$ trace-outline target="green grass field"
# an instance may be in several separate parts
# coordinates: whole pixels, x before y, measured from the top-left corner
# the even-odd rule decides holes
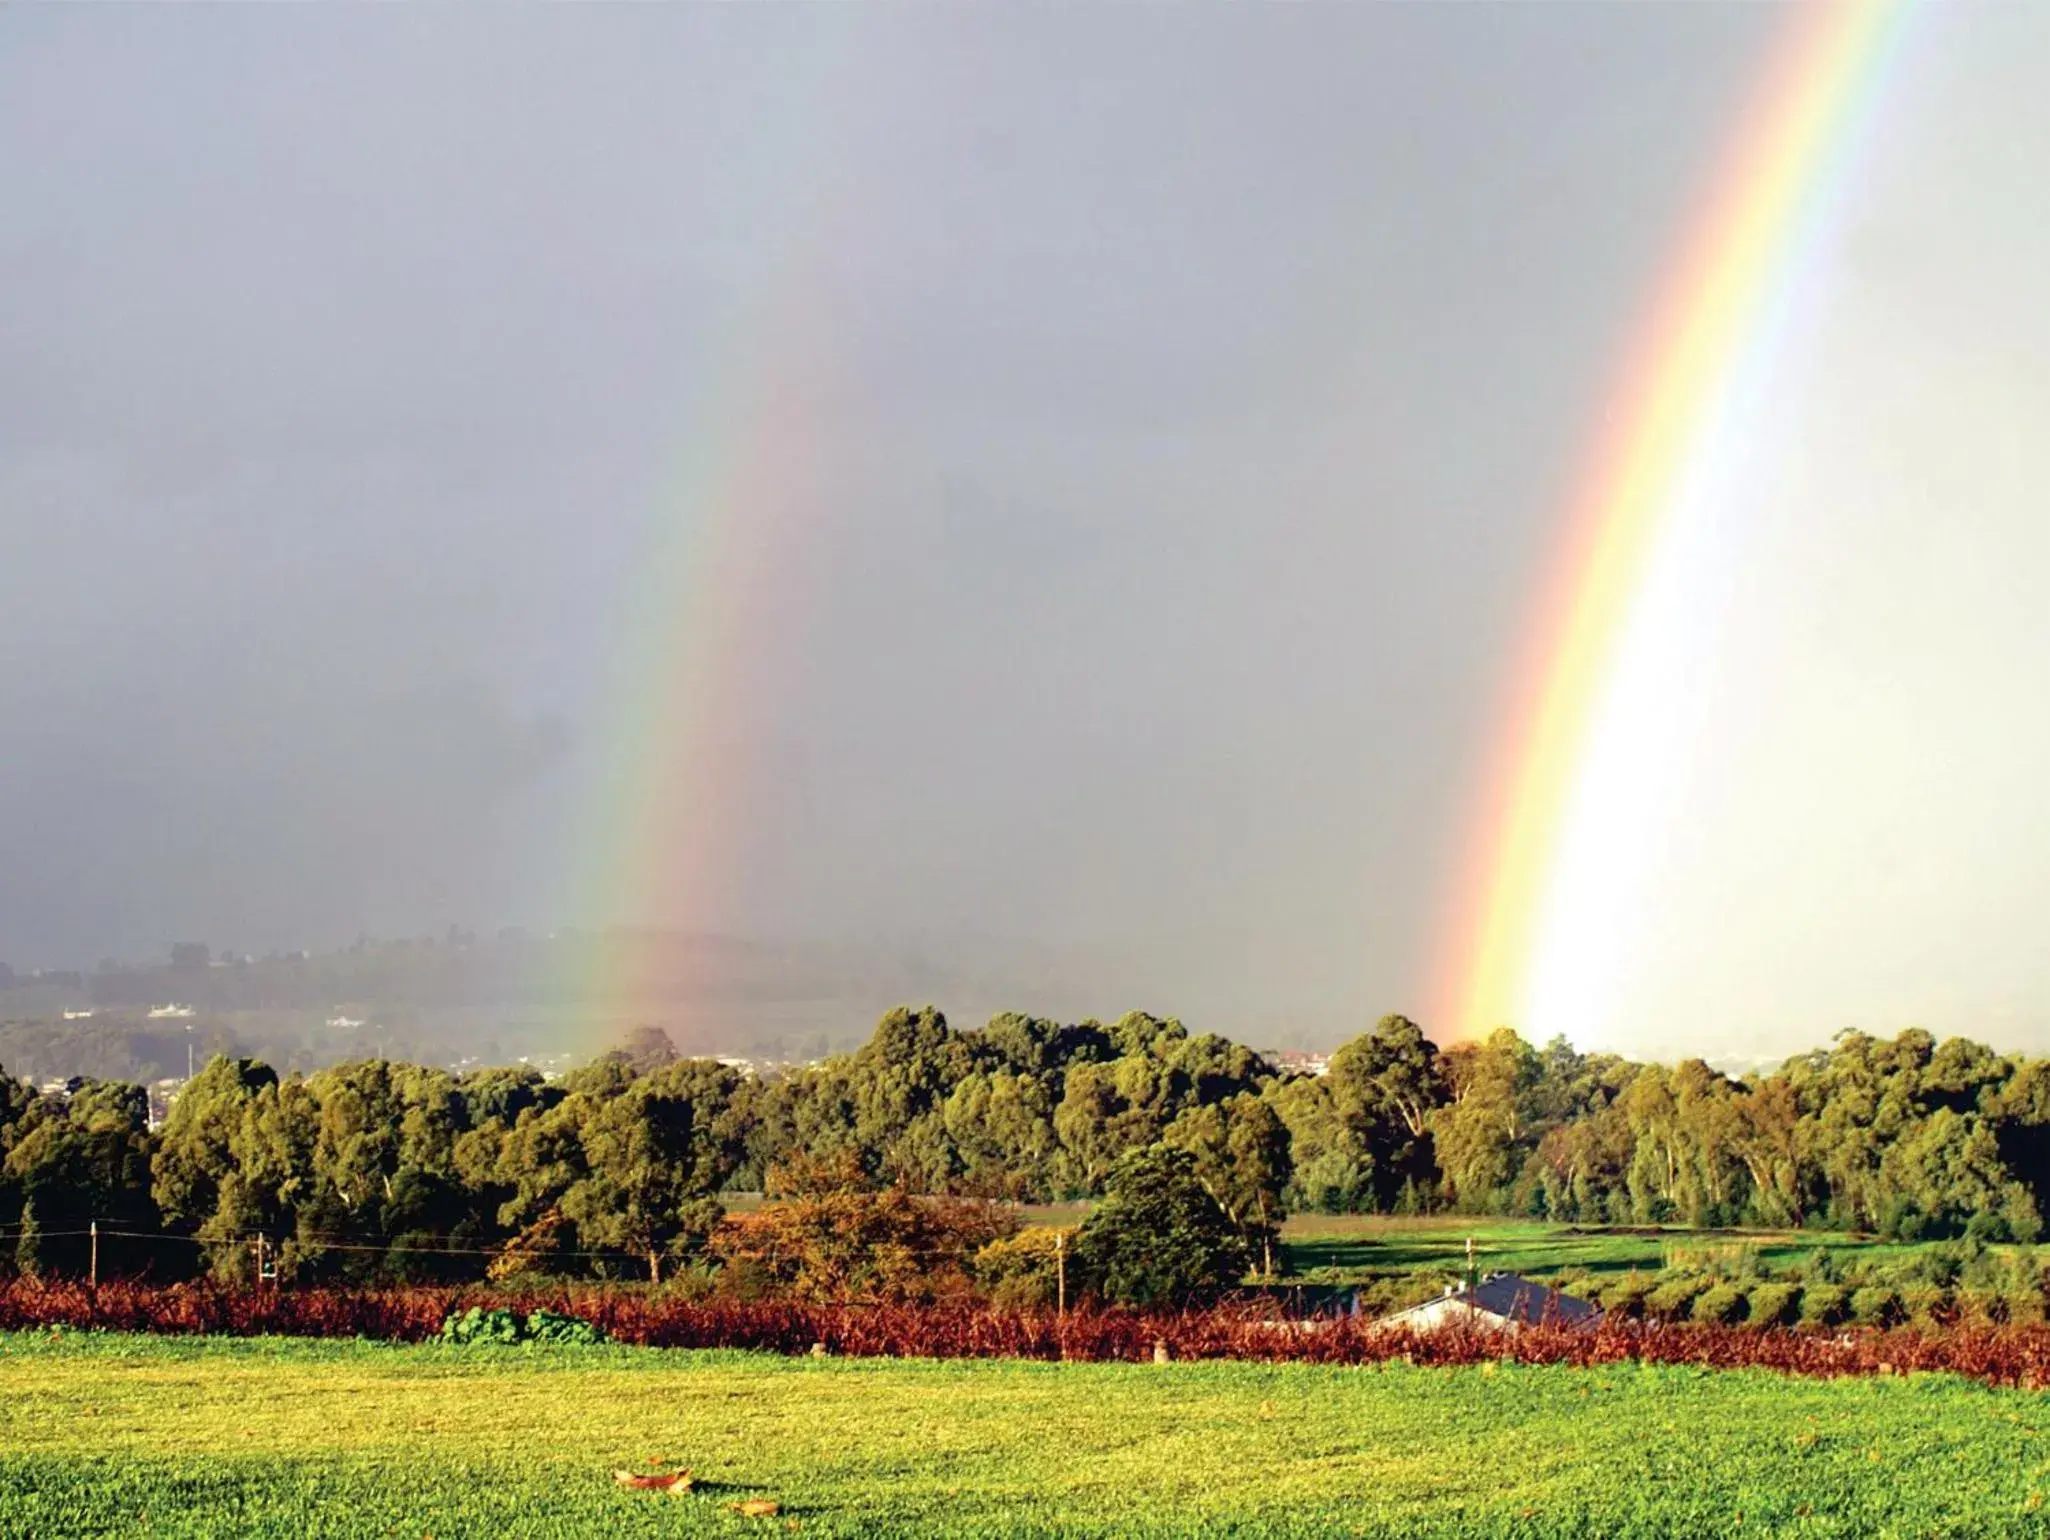
[[[760,1534],[1160,1534],[1451,1536],[1972,1536],[2049,1533],[2050,1408],[2041,1396],[1932,1377],[1818,1383],[1754,1373],[1637,1368],[1332,1369],[1248,1364],[1072,1365],[815,1360],[609,1348],[530,1350],[35,1334],[0,1337],[0,1531],[8,1535],[139,1534],[418,1536]],[[689,1464],[704,1484],[688,1497],[619,1491],[609,1473],[653,1460]],[[744,1518],[728,1505],[759,1496],[781,1505],[775,1518]]]
[[[1282,1267],[1288,1275],[1338,1283],[1364,1282],[1416,1274],[1455,1276],[1464,1271],[1467,1237],[1475,1238],[1478,1264],[1485,1270],[1512,1271],[1543,1280],[1575,1267],[1595,1274],[1658,1270],[1669,1265],[1701,1266],[1748,1250],[1767,1271],[1800,1261],[1821,1249],[1836,1252],[1842,1261],[1897,1259],[1916,1251],[1917,1245],[1885,1242],[1869,1236],[1826,1230],[1703,1230],[1683,1226],[1583,1227],[1538,1220],[1451,1216],[1406,1217],[1307,1213],[1290,1216],[1282,1226]],[[1020,1216],[1028,1224],[1073,1226],[1087,1219],[1092,1203],[1022,1205]]]
[[[1703,1230],[1683,1226],[1583,1227],[1538,1220],[1451,1216],[1406,1217],[1307,1213],[1290,1216],[1282,1226],[1281,1268],[1289,1276],[1345,1285],[1422,1274],[1451,1279],[1464,1271],[1466,1238],[1475,1238],[1478,1264],[1485,1270],[1511,1271],[1545,1281],[1570,1268],[1597,1274],[1660,1270],[1669,1265],[1701,1266],[1748,1250],[1768,1272],[1801,1260],[1820,1250],[1834,1251],[1842,1259],[1888,1260],[1907,1256],[1918,1248],[1837,1230]],[[1081,1202],[1020,1205],[1020,1217],[1025,1224],[1071,1226],[1082,1224],[1095,1205]],[[760,1207],[760,1195],[726,1195],[727,1206],[738,1213]]]
[[[1425,1272],[1455,1275],[1463,1270],[1466,1238],[1475,1238],[1479,1266],[1544,1279],[1571,1267],[1598,1273],[1657,1270],[1673,1262],[1698,1266],[1707,1260],[1749,1250],[1768,1271],[1825,1249],[1844,1258],[1884,1259],[1908,1255],[1915,1246],[1889,1244],[1840,1232],[1701,1230],[1680,1227],[1582,1228],[1546,1222],[1454,1217],[1407,1218],[1308,1214],[1291,1217],[1282,1230],[1289,1271],[1348,1282]]]

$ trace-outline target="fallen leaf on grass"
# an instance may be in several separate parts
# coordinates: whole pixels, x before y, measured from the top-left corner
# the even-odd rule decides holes
[[[690,1470],[686,1468],[667,1475],[649,1474],[645,1475],[622,1469],[613,1471],[613,1478],[620,1487],[631,1490],[653,1490],[677,1492],[688,1492],[693,1484],[693,1478]]]
[[[769,1517],[777,1515],[780,1511],[780,1506],[775,1500],[755,1498],[745,1500],[729,1505],[732,1510],[746,1517]]]

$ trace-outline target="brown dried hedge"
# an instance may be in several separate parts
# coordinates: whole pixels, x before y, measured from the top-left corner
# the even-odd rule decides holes
[[[316,1289],[231,1289],[203,1283],[174,1285],[49,1283],[18,1279],[0,1285],[0,1329],[69,1328],[181,1334],[353,1337],[418,1343],[436,1335],[446,1315],[473,1305],[527,1312],[544,1308],[592,1321],[618,1342],[656,1347],[748,1349],[799,1355],[822,1343],[830,1353],[858,1356],[1149,1361],[1162,1342],[1171,1358],[1366,1365],[1398,1361],[1429,1366],[1497,1361],[1592,1366],[1635,1362],[1765,1370],[1822,1377],[1942,1371],[2005,1386],[2050,1387],[2050,1325],[1958,1325],[1943,1329],[1819,1331],[1608,1321],[1590,1330],[1538,1325],[1508,1337],[1478,1332],[1379,1330],[1361,1320],[1282,1320],[1244,1303],[1153,1316],[1120,1310],[1014,1312],[973,1305],[871,1305],[772,1301],[689,1301],[615,1287]]]

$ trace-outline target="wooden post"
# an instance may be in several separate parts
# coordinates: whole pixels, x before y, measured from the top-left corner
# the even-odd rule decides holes
[[[1272,1247],[1274,1231],[1271,1221],[1266,1193],[1262,1191],[1258,1197],[1259,1209],[1262,1232],[1263,1264],[1263,1277],[1271,1281],[1274,1275]]]
[[[1057,1314],[1064,1319],[1066,1304],[1065,1261],[1065,1230],[1056,1230],[1057,1287]]]
[[[90,1244],[89,1277],[90,1284],[95,1290],[97,1286],[99,1239],[96,1217],[89,1222]]]

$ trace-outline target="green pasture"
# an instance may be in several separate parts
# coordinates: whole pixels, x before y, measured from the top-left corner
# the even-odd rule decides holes
[[[1282,1224],[1282,1267],[1289,1275],[1334,1283],[1364,1282],[1415,1275],[1456,1276],[1464,1271],[1466,1239],[1474,1238],[1477,1264],[1485,1271],[1512,1271],[1542,1280],[1572,1268],[1599,1275],[1677,1266],[1706,1271],[1727,1269],[1746,1253],[1767,1273],[1804,1261],[1819,1251],[1833,1252],[1841,1262],[1899,1260],[1921,1248],[1915,1243],[1888,1242],[1869,1235],[1822,1229],[1741,1230],[1659,1226],[1577,1226],[1545,1221],[1451,1215],[1417,1217],[1305,1213],[1291,1216]],[[1087,1219],[1093,1203],[1021,1205],[1020,1216],[1026,1224],[1075,1226]]]
[[[479,1536],[773,1534],[1512,1536],[1963,1536],[2044,1534],[2050,1463],[2044,1398],[1937,1376],[1827,1382],[1674,1368],[1327,1368],[1240,1363],[1111,1365],[801,1359],[612,1348],[521,1349],[22,1334],[0,1337],[0,1534],[21,1535]],[[701,1485],[687,1497],[620,1491],[610,1473],[690,1465]],[[744,1518],[728,1506],[755,1497],[778,1503],[774,1518]]]
[[[1448,1217],[1415,1218],[1308,1214],[1292,1217],[1282,1229],[1289,1272],[1335,1282],[1356,1282],[1414,1274],[1456,1275],[1464,1270],[1466,1239],[1474,1238],[1478,1267],[1488,1271],[1510,1271],[1541,1279],[1575,1267],[1597,1274],[1658,1270],[1671,1264],[1708,1271],[1715,1264],[1729,1266],[1748,1253],[1768,1272],[1802,1260],[1823,1249],[1836,1252],[1842,1260],[1903,1258],[1917,1248],[1832,1230],[1705,1230],[1680,1227],[1586,1228],[1536,1221]]]
[[[1339,1285],[1416,1276],[1453,1278],[1464,1272],[1466,1239],[1474,1238],[1477,1264],[1484,1271],[1512,1271],[1544,1281],[1572,1268],[1598,1275],[1678,1266],[1700,1271],[1729,1271],[1747,1253],[1763,1272],[1773,1272],[1829,1250],[1841,1261],[1893,1261],[1911,1256],[1918,1244],[1886,1242],[1868,1235],[1821,1229],[1750,1230],[1689,1228],[1684,1226],[1584,1227],[1544,1221],[1462,1216],[1416,1217],[1306,1213],[1290,1216],[1282,1226],[1281,1268],[1289,1276]],[[1077,1226],[1086,1220],[1094,1204],[1079,1202],[1019,1205],[1020,1220],[1029,1225]],[[723,1200],[736,1213],[760,1207],[760,1194],[726,1195]]]

